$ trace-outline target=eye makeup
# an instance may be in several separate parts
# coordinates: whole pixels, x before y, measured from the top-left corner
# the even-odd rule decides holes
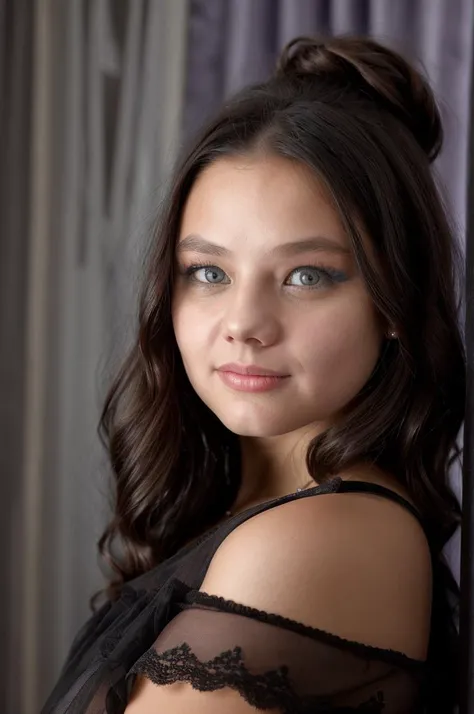
[[[297,267],[290,272],[286,280],[288,280],[299,273],[305,275],[310,276],[310,282],[299,285],[294,285],[288,284],[285,280],[285,286],[299,290],[310,290],[321,289],[321,286],[326,287],[330,287],[335,284],[345,282],[349,277],[342,271],[331,266],[315,265],[311,264]],[[179,266],[179,272],[189,283],[193,283],[205,288],[210,288],[230,283],[222,279],[218,279],[220,275],[227,277],[225,271],[214,264],[209,262],[195,262],[188,266]],[[196,277],[201,270],[204,277],[213,274],[215,279],[214,282],[206,277],[202,280]],[[316,274],[316,280],[313,279]]]

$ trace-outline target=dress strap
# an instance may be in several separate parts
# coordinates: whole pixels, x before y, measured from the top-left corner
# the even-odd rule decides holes
[[[290,501],[326,494],[334,494],[346,492],[356,492],[371,493],[394,501],[411,512],[419,522],[430,544],[429,532],[420,513],[404,498],[390,489],[377,484],[361,481],[345,481],[339,476],[334,476],[321,484],[304,490],[300,492],[292,493],[252,507],[231,517],[225,522],[218,525],[208,532],[191,546],[202,545],[206,552],[200,570],[200,583],[204,577],[213,556],[218,547],[235,528],[259,513],[266,511]]]
[[[361,481],[347,481],[338,477],[336,478],[337,484],[336,493],[369,493],[383,497],[396,502],[410,512],[419,522],[424,532],[429,544],[431,544],[430,529],[425,518],[421,514],[409,501],[391,489],[381,485],[369,482]]]
[[[356,492],[371,493],[394,501],[411,512],[420,523],[428,538],[428,530],[419,511],[404,498],[390,489],[380,485],[363,481],[345,481],[338,475],[314,487],[280,497],[254,506],[230,517],[226,522],[217,525],[192,544],[194,546],[199,544],[203,541],[214,541],[214,549],[237,527],[254,516],[290,501],[326,494],[332,494],[348,492]]]
[[[237,527],[254,516],[275,507],[287,502],[312,495],[313,496],[326,493],[336,493],[340,488],[341,477],[336,476],[317,486],[297,492],[284,495],[253,506],[233,515],[226,521],[219,523],[196,540],[189,544],[188,547],[193,547],[203,542],[209,540],[213,537],[217,539],[219,543]]]
[[[369,493],[392,500],[406,509],[417,519],[424,531],[428,539],[428,529],[425,520],[417,509],[406,499],[391,489],[381,485],[370,482],[360,481],[353,481],[343,480],[340,476],[336,476],[317,486],[295,493],[287,495],[256,507],[240,514],[241,518],[237,518],[233,525],[234,527],[253,515],[288,501],[331,493]]]
[[[423,518],[417,509],[406,499],[397,493],[390,489],[381,485],[362,481],[347,481],[341,480],[338,492],[348,492],[353,493],[355,492],[370,493],[384,497],[396,502],[411,512],[417,519],[424,528]]]

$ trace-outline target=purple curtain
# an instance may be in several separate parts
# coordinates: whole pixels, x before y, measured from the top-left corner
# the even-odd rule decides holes
[[[224,98],[246,84],[264,79],[271,71],[278,52],[287,41],[300,34],[322,33],[329,35],[344,33],[367,34],[398,49],[423,65],[433,85],[441,105],[446,133],[444,150],[437,161],[437,168],[447,192],[460,235],[464,236],[466,200],[468,115],[474,9],[473,0],[344,0],[190,0],[188,39],[187,78],[183,134],[188,138],[218,106]]]

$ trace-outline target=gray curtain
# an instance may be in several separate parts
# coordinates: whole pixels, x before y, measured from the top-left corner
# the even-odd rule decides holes
[[[208,116],[217,108],[224,98],[244,85],[264,79],[272,71],[277,54],[286,42],[296,36],[316,33],[328,36],[348,33],[369,35],[406,54],[427,73],[440,103],[446,134],[444,148],[434,167],[435,175],[457,226],[459,241],[465,241],[469,103],[469,94],[472,70],[474,5],[473,0],[273,0],[190,0],[190,18],[188,32],[187,78],[183,133],[189,138]],[[445,550],[456,579],[460,580],[460,528]],[[462,475],[457,463],[451,473],[452,484],[458,496],[462,497]],[[463,433],[462,428],[458,440],[462,445]]]
[[[24,488],[20,474],[22,457],[22,426],[24,419],[25,320],[27,307],[26,283],[28,270],[29,176],[32,85],[32,41],[33,35],[32,4],[31,0],[18,0],[14,3],[0,0],[0,395],[0,638],[0,710],[7,712],[20,711],[13,708],[9,694],[8,671],[9,663],[18,655],[20,648],[19,631],[12,623],[19,621],[21,593],[20,566],[14,551],[20,535],[18,520],[21,503],[24,497]]]
[[[1,431],[0,551],[2,580],[0,611],[0,710],[7,713],[36,714],[51,688],[76,631],[90,615],[88,599],[104,583],[98,564],[96,542],[109,517],[108,467],[96,432],[105,391],[132,333],[136,312],[136,293],[140,261],[161,196],[161,191],[179,144],[184,80],[187,0],[0,0],[1,193],[0,274],[1,291],[0,421]]]

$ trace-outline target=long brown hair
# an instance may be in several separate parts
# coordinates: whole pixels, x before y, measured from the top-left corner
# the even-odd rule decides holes
[[[462,256],[434,179],[431,164],[440,151],[443,137],[439,110],[425,78],[400,55],[371,40],[346,37],[319,41],[314,38],[296,38],[282,51],[275,74],[268,81],[243,89],[211,120],[179,161],[147,257],[147,267],[140,301],[136,339],[107,396],[98,431],[109,454],[114,480],[114,514],[99,543],[99,550],[116,574],[104,593],[111,599],[118,597],[121,585],[160,563],[221,519],[238,491],[240,476],[239,442],[196,395],[187,378],[173,332],[171,317],[175,247],[183,206],[199,172],[222,156],[256,151],[271,152],[305,164],[325,182],[345,224],[357,262],[379,314],[398,331],[398,340],[386,340],[374,372],[360,393],[347,405],[339,422],[313,440],[307,454],[308,471],[319,483],[365,459],[391,472],[407,488],[429,528],[432,550],[447,587],[456,600],[460,592],[440,553],[460,522],[460,505],[448,482],[450,466],[460,455],[457,439],[465,415],[465,351],[459,323],[463,279]],[[376,262],[365,254],[359,230],[361,223],[373,241]],[[447,626],[437,645],[446,651],[455,636],[453,625]],[[441,614],[448,608],[442,599],[433,606]]]

